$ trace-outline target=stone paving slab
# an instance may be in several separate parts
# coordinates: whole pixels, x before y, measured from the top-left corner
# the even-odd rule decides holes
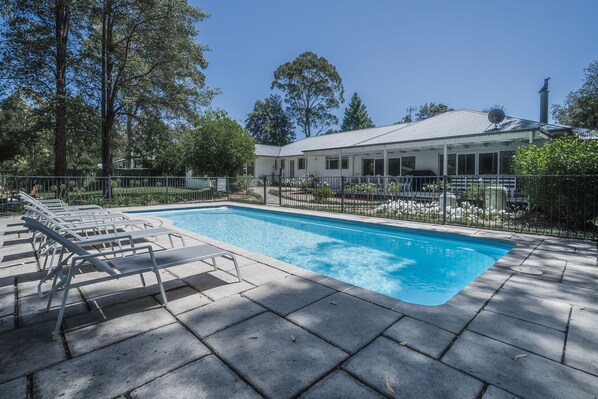
[[[512,295],[519,295],[516,293],[522,293],[535,296],[539,298],[549,298],[553,300],[557,300],[569,304],[573,304],[598,309],[598,295],[597,290],[565,284],[561,284],[545,281],[541,281],[533,278],[520,276],[514,276],[505,283],[503,289],[516,292]]]
[[[570,306],[564,303],[547,299],[542,299],[532,296],[518,293],[514,294],[509,291],[501,291],[493,297],[485,308],[487,310],[524,320],[562,331],[565,331],[570,311]]]
[[[301,278],[292,276],[266,284],[245,293],[244,295],[252,300],[257,302],[269,309],[283,316],[312,303],[335,292],[334,290]]]
[[[258,394],[214,356],[207,356],[155,380],[131,392],[130,397],[134,399],[152,398],[159,399],[242,399],[262,398]]]
[[[179,324],[171,324],[166,326],[73,359],[43,370],[33,375],[34,396],[41,399],[48,398],[109,398],[117,396],[167,373],[167,372],[208,354],[207,348]]]
[[[253,264],[244,266],[242,270],[242,276],[243,280],[247,281],[252,284],[256,286],[262,285],[268,283],[272,281],[279,280],[289,276],[289,274],[278,269],[259,263],[253,263]]]
[[[29,259],[28,263],[20,262],[13,262],[12,264],[4,263],[0,261],[0,278],[5,277],[13,277],[21,275],[26,275],[38,272],[36,261]]]
[[[24,376],[45,368],[66,359],[66,355],[61,340],[51,341],[50,336],[54,326],[53,322],[45,322],[18,329],[0,333],[0,348],[1,352],[0,361],[0,384],[20,376]]]
[[[520,396],[531,399],[564,398],[595,398],[598,388],[598,378],[585,373],[514,347],[471,332],[465,331],[443,358],[444,362],[500,388],[505,387],[508,391]]]
[[[398,305],[392,309],[396,311],[414,318],[431,324],[456,334],[460,332],[477,314],[475,310],[463,308],[453,305],[447,304],[439,306],[431,306],[415,305],[400,301]]]
[[[413,319],[409,317],[404,317],[384,332],[384,336],[392,339],[411,348],[435,358],[439,358],[444,351],[450,344],[456,336],[449,332],[427,323]]]
[[[174,317],[151,297],[147,297],[93,311],[66,319],[63,325],[66,331],[65,336],[70,350],[73,356],[77,356],[145,332],[154,329],[176,322]]]
[[[270,312],[267,312],[211,336],[205,341],[210,347],[239,373],[243,376],[268,397],[281,399],[295,396],[335,367],[348,355],[310,333]]]
[[[27,380],[25,377],[21,377],[9,382],[0,385],[0,396],[4,398],[11,399],[27,399]]]
[[[18,313],[20,325],[28,325],[44,321],[55,321],[57,317],[62,300],[64,291],[60,291],[52,299],[52,303],[49,311],[46,311],[48,297],[40,298],[37,296],[32,296],[18,299]],[[67,302],[65,309],[65,317],[77,314],[84,313],[88,311],[87,305],[83,301],[77,290],[71,290],[68,295]]]
[[[393,309],[400,301],[394,298],[366,289],[356,286],[354,286],[344,291],[344,292],[348,294],[388,309]]]
[[[548,358],[555,361],[560,362],[563,352],[565,340],[565,333],[533,323],[488,311],[482,311],[472,322],[468,327],[468,329],[475,332],[520,348],[525,350]]]
[[[332,373],[299,397],[302,399],[310,399],[333,398],[343,399],[346,398],[362,398],[381,399],[385,397],[353,378],[344,371],[340,370]]]
[[[8,331],[13,329],[14,327],[14,316],[10,315],[12,316],[8,316],[2,317],[0,319],[0,332]]]
[[[213,302],[204,295],[200,293],[196,290],[188,286],[174,289],[166,292],[168,303],[166,307],[171,312],[176,315],[211,303]],[[162,303],[162,299],[161,295],[154,295],[154,299],[160,303]]]
[[[187,312],[178,315],[177,318],[195,334],[199,337],[203,338],[232,325],[255,316],[266,311],[266,309],[251,301],[238,295],[234,295],[221,300]]]
[[[565,355],[565,364],[575,367],[598,376],[598,311],[575,306],[572,312],[567,341],[567,345]]]
[[[196,262],[165,268],[169,272],[173,275],[180,279],[182,279],[193,276],[199,275],[213,271],[214,269],[212,265],[202,261],[203,262]]]
[[[594,288],[598,286],[598,267],[588,266],[580,266],[572,264],[568,264],[563,276],[563,283],[570,284],[590,288]]]
[[[477,398],[484,386],[481,382],[461,372],[384,337],[380,337],[346,362],[342,368],[389,396],[407,398],[453,398],[457,399]],[[391,390],[397,391],[395,395]]]
[[[9,294],[0,295],[0,317],[1,317],[14,314],[15,309],[14,304],[15,297],[14,293],[7,293]],[[8,287],[11,288],[13,287]]]
[[[488,388],[485,392],[483,397],[481,398],[484,399],[518,399],[519,397],[511,394],[501,389],[491,385]]]
[[[349,353],[355,352],[370,342],[392,324],[402,316],[400,314],[342,293],[336,293],[297,311],[288,315],[287,319],[303,327],[329,342]]]
[[[184,279],[184,282],[199,291],[212,300],[215,301],[234,295],[238,294],[253,288],[253,285],[245,281],[238,282],[237,277],[223,271],[219,271],[204,273],[200,275],[192,276]]]

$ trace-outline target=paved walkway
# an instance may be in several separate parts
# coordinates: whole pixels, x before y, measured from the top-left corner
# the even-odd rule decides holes
[[[409,304],[235,247],[242,268],[243,282],[235,282],[232,262],[220,261],[221,270],[216,272],[206,263],[196,263],[162,270],[170,303],[162,307],[150,275],[145,278],[149,286],[143,288],[138,277],[83,287],[69,298],[68,315],[59,341],[50,341],[57,303],[46,314],[45,303],[34,294],[41,274],[29,238],[16,218],[2,218],[0,226],[0,398],[116,398],[354,398],[598,398],[598,272],[596,243],[438,226],[429,226],[370,218],[365,220],[508,240],[519,245],[444,306],[430,307]],[[228,245],[186,232],[188,245],[197,240],[232,249]],[[156,248],[169,246],[166,240],[152,243]],[[327,215],[357,220],[361,217]]]

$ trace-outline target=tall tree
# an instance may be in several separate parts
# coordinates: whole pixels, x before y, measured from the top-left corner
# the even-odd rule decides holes
[[[343,101],[344,90],[342,80],[335,67],[324,58],[319,56],[312,52],[304,52],[294,60],[280,65],[275,71],[272,87],[280,90],[284,93],[290,114],[305,135],[305,137],[309,137],[313,134],[317,135],[333,124],[338,123],[338,118],[330,112],[338,108]]]
[[[348,106],[345,110],[344,117],[341,127],[341,131],[346,131],[362,129],[374,127],[374,125],[367,111],[366,107],[357,93],[355,92],[352,97]]]
[[[287,113],[282,104],[282,98],[278,95],[271,95],[263,101],[256,101],[253,111],[249,114],[246,120],[246,128],[252,136],[258,143],[281,146],[288,144],[294,141],[295,137],[295,133],[293,129],[293,125]]]
[[[598,129],[598,60],[592,62],[585,70],[585,79],[580,89],[569,93],[562,105],[554,105],[552,108],[552,114],[556,121],[562,124],[578,127],[594,129]]]
[[[100,93],[97,100],[100,105],[102,124],[102,156],[103,176],[110,176],[113,172],[114,141],[117,129],[127,117],[140,121],[140,110],[153,108],[162,116],[175,118],[190,112],[205,102],[205,77],[202,71],[207,65],[204,56],[205,46],[196,42],[197,30],[195,25],[207,17],[200,9],[191,6],[184,0],[98,0],[91,12],[90,28],[86,45],[86,77],[91,84],[89,94]]]
[[[76,45],[69,46],[69,35],[72,29],[71,22],[72,13],[71,0],[48,0],[44,1],[28,0],[1,0],[0,5],[2,10],[0,15],[4,20],[0,45],[0,70],[6,71],[3,89],[12,92],[16,87],[32,101],[52,104],[54,124],[54,175],[63,177],[66,173],[66,131],[67,93],[70,61],[74,57],[69,53]]]
[[[183,161],[185,165],[192,168],[195,174],[210,176],[233,176],[242,173],[247,163],[253,161],[255,157],[255,142],[243,128],[223,111],[208,111],[198,118],[193,128],[184,133],[182,139],[176,144],[183,155]]]
[[[450,111],[453,111],[454,109],[447,106],[447,105],[440,103],[437,104],[433,102],[431,102],[420,106],[416,115],[416,120],[419,121]]]

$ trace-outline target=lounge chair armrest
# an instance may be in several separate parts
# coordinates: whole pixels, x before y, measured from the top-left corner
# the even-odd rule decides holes
[[[73,259],[77,260],[84,259],[94,258],[107,255],[114,255],[122,253],[130,252],[134,252],[142,250],[148,250],[152,258],[154,257],[153,252],[153,248],[149,245],[144,245],[144,246],[125,248],[117,250],[110,251],[106,251],[85,255],[78,256],[74,256]]]
[[[99,244],[112,242],[116,241],[127,240],[132,243],[133,243],[133,239],[131,235],[123,234],[117,234],[111,237],[105,237],[94,239],[94,237],[90,237],[78,242],[78,244],[84,245],[93,244]],[[137,247],[135,248],[139,248],[141,247]]]

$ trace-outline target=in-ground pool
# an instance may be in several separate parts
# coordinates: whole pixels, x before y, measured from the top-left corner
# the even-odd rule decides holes
[[[383,294],[411,303],[426,305],[436,305],[443,304],[491,266],[513,247],[508,244],[491,240],[468,238],[451,234],[433,233],[424,231],[279,212],[237,207],[210,207],[183,210],[152,212],[151,215],[171,219],[175,226],[262,254]]]

